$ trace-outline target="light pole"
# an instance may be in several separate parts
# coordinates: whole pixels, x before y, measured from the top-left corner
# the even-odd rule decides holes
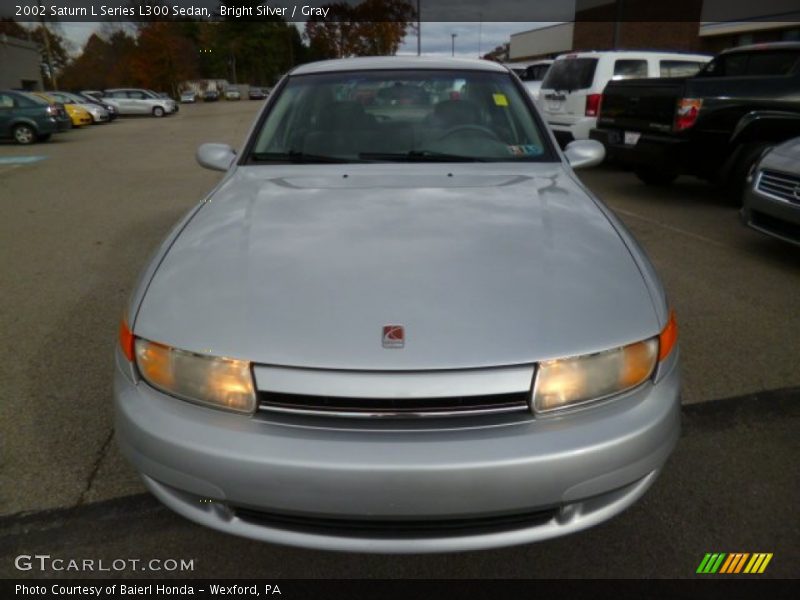
[[[421,54],[421,0],[417,0],[417,55],[420,56]]]
[[[451,56],[455,57],[454,56],[455,43],[455,39],[458,35],[455,33],[451,33]]]

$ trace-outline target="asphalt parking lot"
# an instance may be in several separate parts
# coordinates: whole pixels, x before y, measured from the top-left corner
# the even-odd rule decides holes
[[[193,576],[256,575],[231,556],[259,556],[269,576],[491,577],[572,576],[689,576],[705,551],[775,551],[771,575],[796,576],[800,554],[797,417],[800,398],[799,336],[800,249],[767,238],[740,226],[736,212],[706,184],[685,177],[669,188],[646,188],[632,174],[606,167],[582,172],[582,180],[613,209],[638,238],[656,264],[679,319],[683,364],[686,431],[678,450],[654,489],[625,515],[586,533],[538,546],[436,558],[407,557],[402,560],[290,550],[231,538],[196,527],[156,505],[118,452],[113,439],[111,396],[112,353],[120,314],[140,268],[178,218],[209,191],[222,175],[201,169],[193,160],[196,146],[208,140],[240,145],[261,102],[246,102],[183,106],[179,115],[162,119],[132,118],[56,136],[52,142],[25,147],[0,142],[0,382],[0,465],[0,576],[16,575],[9,558],[23,551],[84,552],[110,556],[155,553],[198,558],[202,567]]]

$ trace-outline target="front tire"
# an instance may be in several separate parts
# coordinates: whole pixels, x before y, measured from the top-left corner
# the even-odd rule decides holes
[[[652,186],[667,186],[674,182],[678,175],[676,172],[659,170],[652,168],[640,168],[635,170],[636,175],[644,184]]]
[[[159,118],[163,117],[165,114],[164,108],[160,107],[154,107],[152,113],[154,117]]]
[[[742,148],[739,156],[730,171],[729,176],[723,186],[725,197],[728,203],[734,206],[741,206],[743,197],[747,184],[747,178],[753,168],[764,153],[774,145],[770,143],[760,142],[747,145]]]
[[[37,137],[35,130],[31,126],[24,124],[19,124],[14,127],[12,132],[14,141],[21,145],[28,145],[33,143],[36,141]]]

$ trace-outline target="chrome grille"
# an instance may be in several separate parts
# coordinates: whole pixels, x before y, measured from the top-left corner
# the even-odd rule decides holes
[[[796,204],[800,204],[800,176],[765,170],[760,173],[756,188],[759,192]]]
[[[437,417],[505,413],[529,410],[529,392],[499,394],[476,396],[462,396],[427,398],[354,398],[306,395],[259,391],[258,396],[258,410],[266,412],[342,417],[369,418]]]

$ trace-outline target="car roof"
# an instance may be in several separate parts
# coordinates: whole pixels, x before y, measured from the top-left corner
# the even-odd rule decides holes
[[[589,57],[612,56],[642,56],[647,57],[662,56],[692,58],[700,58],[709,60],[714,57],[711,54],[695,53],[680,51],[639,50],[638,50],[596,50],[567,52],[559,55],[555,60],[564,59],[570,57]]]
[[[734,47],[724,50],[719,54],[724,54],[762,50],[791,49],[800,49],[800,42],[795,42],[789,41],[787,42],[774,42],[760,43],[742,46]]]
[[[364,57],[328,60],[310,63],[299,66],[291,71],[289,75],[300,75],[316,73],[344,72],[358,70],[427,69],[456,70],[473,70],[496,72],[509,72],[504,65],[487,60],[433,57],[380,56],[382,57]]]

